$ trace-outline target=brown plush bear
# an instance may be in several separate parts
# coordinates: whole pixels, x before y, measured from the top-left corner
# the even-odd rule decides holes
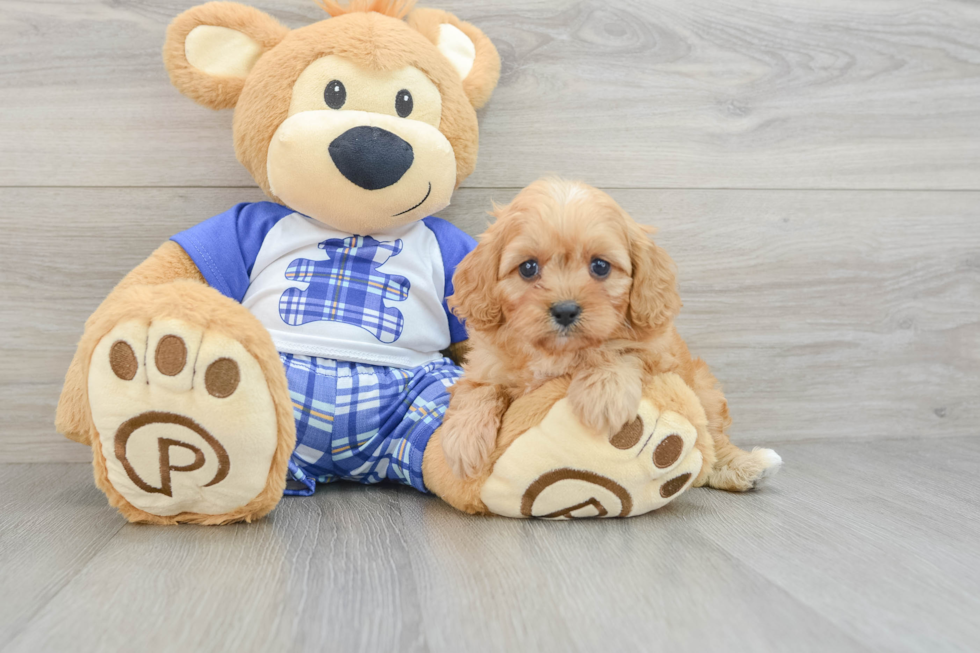
[[[234,107],[234,143],[238,158],[273,202],[241,204],[176,236],[126,276],[90,318],[68,371],[56,418],[60,433],[92,446],[96,483],[127,519],[140,522],[221,524],[261,517],[274,508],[284,493],[310,494],[317,484],[342,479],[370,482],[391,480],[434,492],[459,509],[515,516],[564,517],[633,515],[661,506],[695,482],[703,459],[693,444],[707,422],[697,397],[677,376],[665,375],[646,388],[639,416],[611,441],[596,437],[574,421],[563,401],[564,383],[556,380],[515,403],[507,415],[487,472],[465,481],[451,475],[442,456],[438,429],[460,369],[440,352],[446,349],[457,362],[467,333],[446,307],[455,266],[474,246],[474,241],[444,220],[428,217],[448,205],[453,190],[474,170],[478,144],[476,109],[487,101],[498,80],[499,58],[493,45],[478,29],[441,10],[413,9],[411,1],[355,0],[347,8],[325,1],[330,18],[290,31],[264,13],[235,3],[213,2],[192,8],[175,19],[168,31],[163,58],[176,88],[212,110]]]

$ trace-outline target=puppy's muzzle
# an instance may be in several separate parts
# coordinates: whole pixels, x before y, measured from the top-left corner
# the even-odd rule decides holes
[[[552,305],[550,309],[551,316],[557,324],[563,327],[569,327],[579,320],[582,310],[580,306],[576,301],[562,301]]]
[[[333,162],[344,177],[354,184],[366,190],[377,190],[388,187],[398,182],[414,162],[414,153],[411,145],[406,141],[392,132],[374,126],[357,126],[346,131],[331,142],[328,149]]]

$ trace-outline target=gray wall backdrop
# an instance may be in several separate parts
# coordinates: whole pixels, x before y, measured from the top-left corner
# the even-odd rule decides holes
[[[639,221],[659,227],[658,240],[676,259],[685,307],[678,325],[694,351],[708,360],[727,389],[735,421],[732,437],[745,445],[805,440],[976,435],[980,407],[980,5],[957,1],[849,0],[747,2],[599,0],[429,0],[484,29],[502,53],[503,71],[499,88],[481,116],[482,140],[478,168],[442,215],[474,234],[482,230],[492,201],[506,202],[523,186],[545,173],[560,173],[608,189]],[[182,97],[170,86],[160,56],[165,26],[193,0],[59,1],[3,0],[0,28],[0,450],[0,462],[86,461],[88,449],[57,436],[51,423],[63,375],[85,319],[120,277],[169,236],[239,202],[262,197],[233,155],[230,112],[211,112]],[[312,0],[262,0],[253,3],[294,28],[324,16]]]

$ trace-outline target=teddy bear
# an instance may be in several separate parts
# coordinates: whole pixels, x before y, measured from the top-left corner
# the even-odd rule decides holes
[[[400,483],[437,495],[464,512],[559,519],[635,515],[660,507],[703,478],[702,455],[694,445],[707,420],[696,395],[669,373],[645,389],[638,416],[613,438],[598,437],[575,420],[562,396],[568,385],[558,379],[517,400],[505,417],[490,464],[484,473],[463,480],[451,474],[439,445],[439,429],[465,354],[466,326],[447,308],[455,267],[476,245],[472,238],[435,214],[448,205],[453,191],[474,169],[479,141],[476,110],[487,102],[499,78],[498,52],[481,30],[443,11],[416,7],[408,0],[354,0],[347,6],[324,0],[328,18],[291,31],[255,8],[229,2],[208,2],[178,15],[167,31],[163,61],[178,91],[209,109],[234,108],[233,135],[236,155],[271,201],[237,205],[174,236],[122,279],[88,320],[66,376],[55,423],[61,434],[92,447],[95,482],[124,517],[134,522],[220,524],[258,519],[273,509],[284,495],[310,495],[318,485],[338,480]]]

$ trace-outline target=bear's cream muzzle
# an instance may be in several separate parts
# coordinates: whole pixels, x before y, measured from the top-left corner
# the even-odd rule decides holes
[[[290,116],[276,130],[269,145],[267,171],[272,193],[291,208],[341,231],[362,235],[380,232],[424,218],[447,206],[455,186],[456,162],[452,146],[440,130],[426,123],[378,113],[346,111],[304,111]]]

